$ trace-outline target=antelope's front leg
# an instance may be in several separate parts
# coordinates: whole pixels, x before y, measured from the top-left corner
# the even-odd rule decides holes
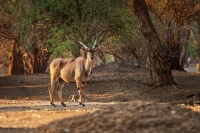
[[[79,95],[79,100],[78,101],[80,106],[86,106],[82,103],[83,99],[83,93],[84,89],[83,89],[82,84],[79,79],[78,81],[76,81],[78,91]]]

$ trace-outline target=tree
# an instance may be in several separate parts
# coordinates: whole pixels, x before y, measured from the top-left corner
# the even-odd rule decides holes
[[[147,4],[146,6],[145,0],[133,0],[134,8],[134,12],[138,18],[140,24],[141,32],[143,33],[144,37],[147,42],[147,46],[149,51],[149,56],[150,62],[152,65],[159,79],[160,86],[161,85],[168,85],[175,84],[175,82],[172,75],[171,70],[166,61],[165,60],[161,45],[161,42],[156,30],[155,29],[153,25],[149,14]]]
[[[189,24],[197,17],[200,12],[200,8],[199,7],[200,1],[198,0],[192,0],[194,1],[188,0],[175,0],[177,1],[169,0],[164,0],[166,1],[160,0],[146,0],[147,3],[150,10],[153,14],[157,20],[156,23],[159,27],[160,33],[160,37],[161,37],[163,41],[162,46],[163,44],[163,49],[165,49],[165,55],[170,65],[171,69],[180,70],[184,70],[184,66],[185,62],[184,59],[186,55],[187,51],[185,48],[188,42],[190,35],[189,30],[190,32],[190,28]]]
[[[114,27],[117,27],[117,21],[119,17],[118,17],[120,12],[116,13],[119,9],[117,6],[121,6],[121,2],[117,2],[112,0],[104,1],[95,1],[85,0],[87,1],[73,0],[66,1],[62,0],[60,1],[54,0],[46,1],[38,1],[40,4],[44,14],[46,14],[46,19],[48,19],[52,24],[53,25],[51,31],[54,32],[55,30],[58,31],[59,35],[57,34],[52,34],[51,38],[55,36],[59,37],[59,40],[64,42],[66,39],[74,42],[78,42],[80,40],[84,42],[85,43],[90,43],[97,38],[101,41],[110,36],[112,30],[117,29]],[[121,24],[118,24],[119,27]],[[120,21],[118,21],[118,23],[120,23]],[[114,11],[115,8],[115,13]]]
[[[95,1],[85,0],[87,1],[71,0],[67,1],[63,0],[59,1],[53,0],[46,1],[40,1],[41,9],[45,15],[46,19],[50,21],[46,23],[51,23],[52,25],[49,36],[47,40],[48,43],[51,48],[51,51],[55,51],[52,53],[57,56],[62,56],[66,55],[66,51],[72,56],[76,57],[80,55],[79,50],[78,41],[82,41],[90,46],[97,37],[98,44],[109,41],[111,37],[116,37],[119,32],[122,33],[122,29],[124,29],[126,24],[124,23],[128,23],[128,16],[124,7],[123,6],[126,0],[119,0]],[[102,53],[99,56],[103,58]],[[115,53],[110,53],[112,54],[117,56]],[[107,50],[103,52],[108,52]],[[63,55],[59,54],[62,53]]]

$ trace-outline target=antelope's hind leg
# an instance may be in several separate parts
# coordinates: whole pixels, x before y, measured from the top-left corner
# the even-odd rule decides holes
[[[66,107],[66,105],[63,100],[62,93],[63,88],[65,83],[60,77],[59,80],[58,85],[59,83],[57,90],[58,96],[60,100],[62,106]]]

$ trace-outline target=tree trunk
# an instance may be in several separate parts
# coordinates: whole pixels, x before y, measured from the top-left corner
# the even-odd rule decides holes
[[[32,55],[31,60],[32,60],[31,63],[33,69],[32,72],[33,74],[40,73],[46,72],[45,71],[48,61],[50,54],[47,49],[48,48],[44,48],[38,49],[40,48],[35,48],[31,53],[31,57]]]
[[[18,48],[15,40],[13,40],[11,45],[10,60],[9,68],[8,72],[8,76],[15,75],[25,74],[24,73],[24,68],[23,64],[22,55],[20,49]]]
[[[177,35],[170,30],[169,30],[166,36],[167,36],[167,40],[165,46],[166,50],[167,48],[168,54],[169,55],[164,55],[168,57],[168,62],[170,66],[171,69],[173,70],[184,70],[182,69],[181,69],[180,62],[180,50],[179,46],[181,45],[177,44],[177,39],[175,39]]]
[[[168,85],[175,84],[170,68],[168,64],[164,59],[164,54],[161,47],[161,42],[156,30],[155,29],[152,23],[145,0],[133,0],[134,5],[134,9],[135,13],[139,20],[141,32],[143,33],[144,37],[148,44],[148,46],[147,46],[150,53],[149,58],[156,73],[158,77],[160,85]]]
[[[166,43],[164,45],[165,52],[165,56],[169,65],[172,70],[185,70],[181,67],[180,62],[180,48],[181,44],[180,39],[180,30],[179,32],[177,27],[176,29],[177,33],[174,32],[174,30],[170,29],[171,21],[168,26],[168,29],[166,35]]]
[[[32,48],[34,48],[32,52],[32,54],[33,58],[32,56],[33,62],[33,74],[39,73],[38,72],[38,55],[37,57],[38,53],[38,49],[35,45],[35,47]]]
[[[198,31],[198,42],[199,46],[198,53],[199,58],[197,71],[200,72],[200,18],[198,21],[197,19]]]
[[[49,53],[47,48],[43,48],[39,50],[38,57],[38,69],[37,69],[39,73],[45,72],[46,70],[47,65],[50,54],[51,53]]]
[[[181,53],[180,60],[180,65],[183,69],[186,63],[187,64],[186,56],[187,54],[187,49],[188,41],[190,36],[190,32],[188,29],[187,32],[185,36],[185,39],[182,45]]]
[[[37,50],[38,48],[31,52],[26,51],[26,53],[24,57],[24,62],[25,70],[26,74],[33,74],[46,72],[46,70],[50,54],[48,51],[47,47],[44,47],[42,48],[38,50]]]

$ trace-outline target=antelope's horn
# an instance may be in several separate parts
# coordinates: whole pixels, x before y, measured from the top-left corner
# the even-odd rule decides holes
[[[96,41],[98,40],[96,39],[92,48],[96,48],[97,46]]]
[[[79,41],[79,42],[85,49],[89,49],[88,48],[86,45]]]

